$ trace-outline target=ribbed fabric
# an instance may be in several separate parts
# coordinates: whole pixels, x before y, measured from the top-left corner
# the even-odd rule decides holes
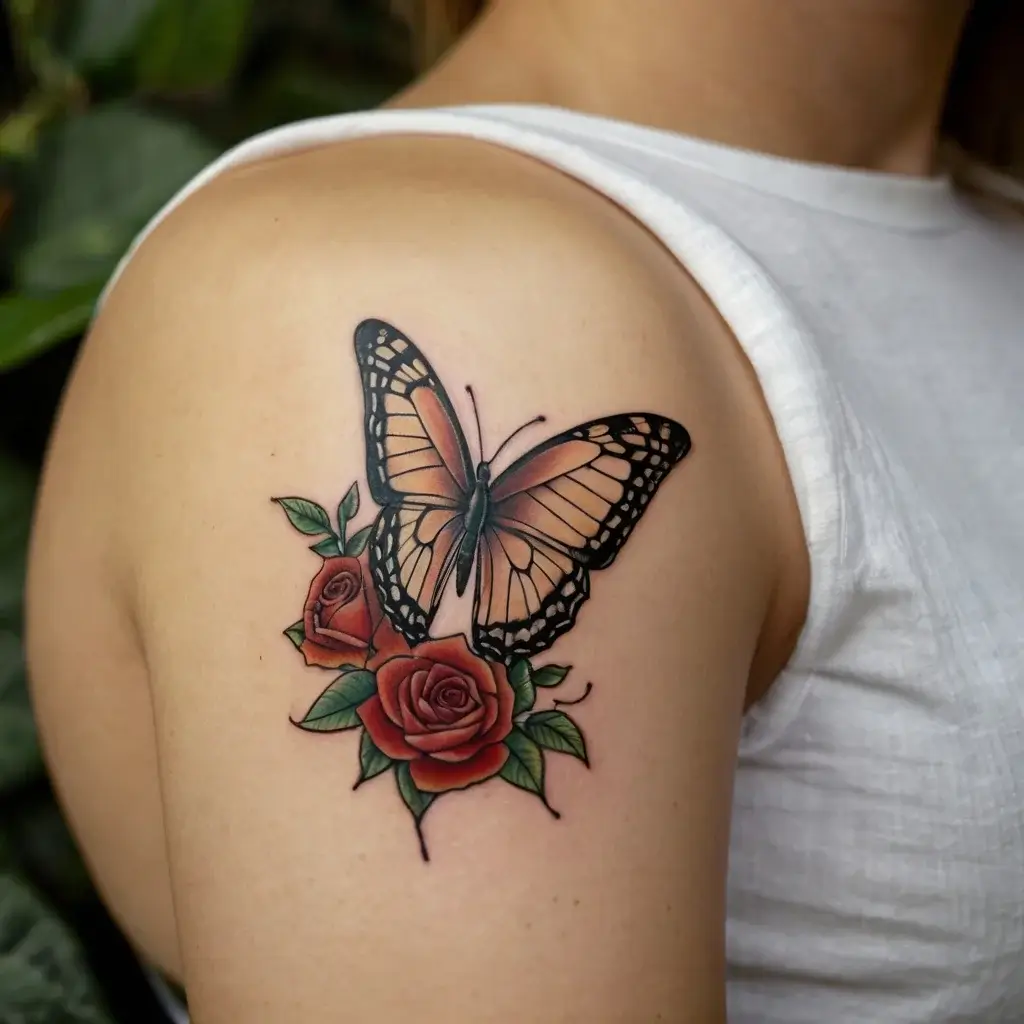
[[[729,1005],[732,1024],[1024,1022],[1024,528],[1024,227],[957,196],[946,178],[913,178],[798,163],[550,107],[498,106],[343,115],[284,127],[242,144],[194,180],[160,216],[226,168],[292,150],[362,136],[407,133],[472,137],[528,154],[601,192],[647,226],[706,292],[735,334],[759,379],[787,459],[811,556],[812,586],[807,623],[787,669],[745,722],[737,772],[729,877]]]

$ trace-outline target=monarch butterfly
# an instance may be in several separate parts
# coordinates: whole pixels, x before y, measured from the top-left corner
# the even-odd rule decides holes
[[[463,595],[476,563],[472,642],[478,653],[506,663],[544,651],[574,625],[579,609],[589,596],[590,572],[610,566],[668,472],[689,452],[692,441],[683,425],[653,413],[618,414],[587,422],[540,443],[492,479],[492,461],[521,430],[545,419],[541,416],[513,432],[489,459],[473,464],[463,428],[439,377],[417,346],[390,324],[370,318],[357,325],[354,341],[364,394],[367,477],[372,498],[381,508],[373,528],[369,559],[372,577],[386,614],[411,645],[424,641],[453,571],[458,595]],[[472,389],[468,387],[479,433],[479,415]]]

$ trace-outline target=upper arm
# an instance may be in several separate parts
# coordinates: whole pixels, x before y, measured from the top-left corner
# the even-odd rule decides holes
[[[773,583],[769,537],[753,508],[761,491],[756,432],[678,270],[638,227],[582,190],[530,165],[448,144],[421,145],[420,178],[378,175],[381,143],[347,157],[305,157],[306,195],[280,184],[282,167],[253,172],[202,192],[144,248],[109,301],[92,343],[109,361],[113,458],[120,461],[116,535],[133,579],[133,603],[152,686],[170,861],[186,977],[197,1022],[379,1020],[709,1020],[722,1011],[724,882],[732,770],[747,675]],[[362,500],[347,526],[348,538],[376,520],[368,486],[363,394],[351,337],[367,316],[393,323],[427,355],[475,452],[476,429],[465,387],[475,389],[485,450],[538,413],[548,418],[517,450],[601,416],[650,411],[683,425],[694,450],[668,474],[611,567],[589,573],[589,598],[570,629],[531,663],[573,666],[561,689],[537,689],[537,710],[593,692],[569,712],[585,740],[590,768],[567,753],[545,752],[543,789],[557,822],[536,796],[500,776],[462,790],[452,766],[476,758],[463,784],[523,751],[477,757],[480,747],[513,747],[506,670],[444,652],[358,678],[350,692],[376,709],[327,721],[357,728],[314,733],[293,726],[343,670],[307,664],[281,630],[300,619],[323,558],[308,547],[327,536],[297,533],[270,498],[300,495],[333,513],[353,482]],[[467,684],[449,700],[477,702],[483,710],[457,736],[408,743],[442,713],[406,680],[448,657]],[[440,754],[415,777],[443,779],[421,824],[431,859],[425,863],[399,785],[433,741]],[[395,764],[352,792],[360,771],[360,729],[389,749]],[[446,601],[432,634],[469,634],[472,607]],[[346,189],[325,183],[331,159],[348,160]],[[309,659],[338,665],[338,634]],[[534,748],[526,746],[526,787],[539,788]],[[331,624],[360,637],[362,610]],[[515,708],[517,737],[530,696]]]

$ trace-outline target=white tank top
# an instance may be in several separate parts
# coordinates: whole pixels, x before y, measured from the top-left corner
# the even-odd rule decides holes
[[[503,145],[558,168],[618,203],[662,241],[715,303],[758,375],[788,462],[810,550],[812,583],[808,617],[797,650],[767,698],[747,715],[736,776],[728,891],[729,1013],[733,1024],[860,1024],[868,1022],[1024,1022],[1024,223],[957,194],[945,178],[920,179],[792,162],[618,122],[542,107],[494,106],[344,115],[284,127],[245,143],[198,176],[169,208],[228,167],[291,150],[360,136],[408,133],[466,136]]]

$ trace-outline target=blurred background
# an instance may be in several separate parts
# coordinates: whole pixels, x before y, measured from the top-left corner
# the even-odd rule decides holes
[[[11,1024],[140,1022],[159,1019],[145,980],[93,891],[47,785],[27,697],[20,641],[23,570],[34,483],[61,390],[100,288],[133,237],[178,187],[223,150],[253,133],[296,119],[375,106],[411,75],[408,31],[379,0],[0,0],[0,1023]]]

